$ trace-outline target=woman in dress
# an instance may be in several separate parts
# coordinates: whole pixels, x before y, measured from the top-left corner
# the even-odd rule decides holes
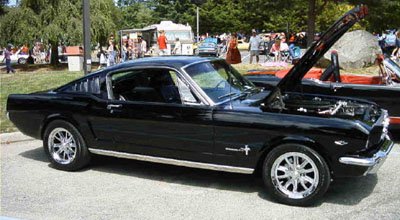
[[[238,44],[237,35],[235,32],[234,35],[233,33],[229,42],[228,49],[227,53],[226,58],[227,63],[232,64],[236,64],[241,63],[241,55],[238,48],[237,49]]]

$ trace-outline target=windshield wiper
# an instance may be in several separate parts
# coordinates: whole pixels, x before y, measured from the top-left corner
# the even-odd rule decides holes
[[[229,93],[218,97],[218,99],[220,99],[234,95],[237,95],[237,93],[233,92],[231,93]]]

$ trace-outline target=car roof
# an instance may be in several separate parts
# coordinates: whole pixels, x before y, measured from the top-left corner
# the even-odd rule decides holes
[[[143,58],[125,62],[93,72],[92,73],[75,80],[53,90],[57,91],[77,82],[85,80],[89,78],[96,77],[105,77],[108,73],[120,70],[132,68],[137,67],[167,67],[176,69],[180,69],[185,66],[192,64],[201,62],[205,62],[215,60],[222,60],[222,58],[205,57],[191,56],[164,56],[160,57],[153,57]]]
[[[160,57],[151,57],[132,60],[99,70],[87,75],[82,77],[65,85],[72,83],[92,77],[96,77],[103,76],[108,73],[120,70],[127,69],[135,67],[168,67],[176,69],[180,69],[185,66],[196,63],[200,62],[204,62],[208,61],[222,59],[220,58],[207,57],[189,56],[164,56]]]
[[[206,57],[190,56],[163,56],[161,57],[155,57],[143,58],[130,61],[119,64],[105,69],[110,71],[134,67],[146,67],[150,66],[159,67],[161,66],[174,68],[179,69],[187,65],[199,62],[206,61],[215,60],[215,58]]]

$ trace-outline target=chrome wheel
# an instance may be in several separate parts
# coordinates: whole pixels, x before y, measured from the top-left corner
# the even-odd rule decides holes
[[[74,159],[76,155],[77,151],[77,143],[75,139],[71,133],[67,130],[63,128],[56,128],[51,131],[51,132],[48,139],[48,147],[50,155],[57,163],[64,164],[70,164]]]
[[[311,158],[305,154],[296,152],[288,152],[278,157],[274,162],[272,166],[271,173],[272,182],[277,190],[284,194],[288,197],[292,199],[302,199],[308,196],[313,193],[316,189],[319,183],[319,172],[317,166]]]

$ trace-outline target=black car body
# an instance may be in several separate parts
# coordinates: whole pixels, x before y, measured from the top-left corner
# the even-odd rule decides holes
[[[320,79],[311,78],[303,79],[300,85],[290,88],[293,91],[327,95],[342,97],[350,97],[370,100],[376,103],[381,107],[388,110],[390,117],[390,124],[389,129],[393,140],[400,141],[400,106],[398,98],[400,95],[400,69],[398,65],[387,57],[380,65],[380,71],[384,72],[378,75],[380,76],[372,77],[368,76],[367,78],[380,78],[385,79],[376,84],[365,84],[357,82],[329,81],[324,81]],[[250,72],[244,76],[257,86],[267,89],[273,88],[279,83],[281,79],[272,74],[262,74]],[[353,76],[356,77],[361,77],[366,78],[363,76]],[[340,74],[338,70],[336,74]],[[340,75],[336,77],[340,79]],[[324,77],[325,73],[322,74]]]
[[[242,76],[222,59],[193,57],[162,57],[158,58],[147,58],[122,64],[94,73],[54,90],[24,95],[16,94],[8,96],[7,109],[10,120],[24,133],[43,141],[45,151],[56,168],[66,170],[78,170],[89,163],[91,154],[96,154],[207,169],[250,174],[259,168],[268,189],[274,197],[281,202],[293,205],[307,205],[312,203],[326,192],[332,177],[360,176],[376,172],[391,150],[393,143],[387,134],[388,119],[387,112],[374,104],[367,101],[284,91],[284,87],[277,87],[274,91],[260,90]],[[364,8],[356,8],[344,16],[356,20],[363,16]]]

